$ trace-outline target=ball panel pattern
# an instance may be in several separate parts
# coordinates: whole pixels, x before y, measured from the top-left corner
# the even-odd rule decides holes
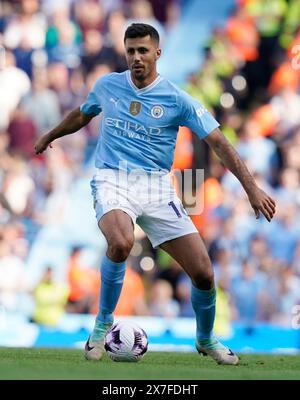
[[[148,347],[148,340],[146,332],[136,324],[131,322],[122,321],[114,324],[107,333],[105,339],[105,343],[104,347],[109,357],[114,361],[119,361],[135,362],[140,360],[144,355],[147,351]]]

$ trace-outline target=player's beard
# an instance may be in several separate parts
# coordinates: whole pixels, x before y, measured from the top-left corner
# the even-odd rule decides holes
[[[151,69],[150,69],[145,66],[138,71],[134,70],[134,69],[132,70],[134,78],[138,81],[141,82],[145,81],[151,74]]]
[[[141,69],[140,71],[137,71],[133,69],[133,74],[135,79],[139,81],[142,81],[146,79],[147,75],[145,69]]]

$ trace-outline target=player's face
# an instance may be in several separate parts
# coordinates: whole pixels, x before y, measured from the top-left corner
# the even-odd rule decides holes
[[[126,39],[125,43],[126,57],[127,62],[129,68],[132,73],[133,78],[139,81],[143,81],[149,77],[153,74],[156,74],[156,62],[160,56],[161,51],[158,47],[158,43],[154,40],[149,35],[142,38],[136,38]]]

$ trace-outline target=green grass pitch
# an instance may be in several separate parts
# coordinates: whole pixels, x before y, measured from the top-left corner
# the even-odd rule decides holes
[[[53,380],[83,380],[87,379],[98,380],[181,380],[234,380],[238,379],[249,380],[271,380],[300,379],[300,355],[290,356],[261,354],[257,355],[240,354],[240,366],[220,366],[208,357],[200,356],[196,353],[186,353],[148,352],[139,363],[119,363],[111,361],[106,354],[100,362],[93,362],[85,360],[82,351],[73,349],[13,348],[0,348],[0,380]]]

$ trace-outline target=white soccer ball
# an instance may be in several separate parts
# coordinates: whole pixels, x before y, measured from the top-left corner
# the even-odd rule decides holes
[[[143,329],[136,324],[132,322],[125,321],[121,321],[113,324],[106,334],[104,347],[109,357],[114,361],[118,361],[137,362],[144,356],[147,351],[148,347],[148,340],[147,335]]]

